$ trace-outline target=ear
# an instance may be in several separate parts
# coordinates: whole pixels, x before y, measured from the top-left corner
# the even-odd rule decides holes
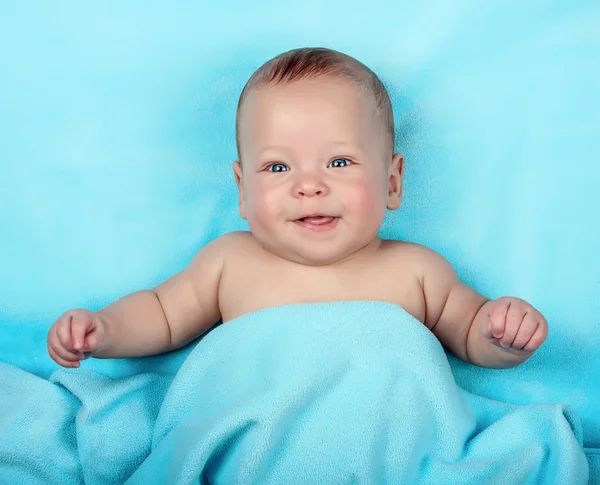
[[[232,165],[233,170],[235,179],[239,194],[239,206],[240,216],[244,219],[246,219],[246,215],[244,197],[244,192],[242,176],[242,169],[241,165],[239,161],[235,161]]]
[[[404,159],[402,154],[398,153],[392,157],[392,162],[389,168],[388,175],[388,197],[387,208],[390,210],[395,210],[399,208],[401,204],[402,192],[402,181],[404,166]]]

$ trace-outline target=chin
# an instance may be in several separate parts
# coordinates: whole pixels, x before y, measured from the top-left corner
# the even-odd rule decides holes
[[[364,241],[360,240],[355,240],[349,244],[341,241],[336,236],[328,241],[313,242],[297,240],[290,244],[290,238],[279,235],[259,233],[260,234],[254,234],[259,243],[268,251],[276,256],[294,263],[300,264],[306,266],[326,266],[340,262],[351,256],[368,244],[373,238]]]

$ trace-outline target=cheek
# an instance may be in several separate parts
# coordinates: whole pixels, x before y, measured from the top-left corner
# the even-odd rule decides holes
[[[350,186],[348,196],[346,199],[346,208],[356,214],[374,219],[385,213],[386,199],[386,193],[382,190],[380,181],[364,179],[364,180],[357,181]]]
[[[246,200],[247,216],[262,226],[282,214],[282,203],[278,188],[258,183],[254,183],[249,191],[246,192]]]

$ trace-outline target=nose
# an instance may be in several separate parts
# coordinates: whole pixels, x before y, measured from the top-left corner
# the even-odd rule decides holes
[[[295,183],[293,190],[293,194],[295,198],[312,197],[321,197],[326,195],[330,192],[328,186],[318,177],[305,175]]]

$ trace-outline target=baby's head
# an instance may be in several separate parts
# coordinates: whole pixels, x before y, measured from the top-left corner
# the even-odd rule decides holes
[[[310,265],[330,264],[346,259],[375,241],[387,209],[398,209],[401,197],[403,161],[401,154],[394,154],[394,124],[390,100],[382,83],[370,69],[353,58],[338,52],[322,48],[291,50],[267,62],[252,75],[240,96],[236,121],[236,135],[239,160],[233,166],[240,194],[240,214],[246,219],[255,238],[269,251],[288,260]]]

